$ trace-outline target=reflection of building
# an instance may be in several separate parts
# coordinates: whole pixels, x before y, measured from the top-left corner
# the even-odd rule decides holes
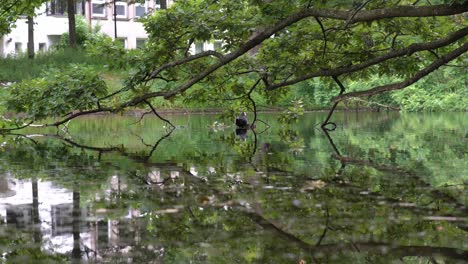
[[[116,254],[131,250],[140,240],[139,230],[145,230],[138,226],[141,222],[133,220],[142,216],[138,209],[129,209],[125,215],[116,219],[108,219],[107,211],[90,210],[83,204],[75,204],[81,200],[74,198],[73,192],[59,187],[50,182],[23,180],[15,180],[8,174],[8,180],[0,180],[0,190],[8,190],[9,196],[0,196],[0,217],[4,225],[2,229],[14,227],[23,230],[36,230],[40,235],[36,242],[42,243],[42,249],[49,252],[68,254],[74,249],[78,238],[79,251],[83,252],[82,258],[93,260],[98,260],[101,255]],[[126,190],[126,184],[121,183],[119,175],[109,176],[109,179],[106,192],[115,193]],[[77,212],[73,210],[77,205],[81,209]],[[113,202],[111,199],[105,202]]]
[[[149,214],[138,208],[120,208],[116,211],[109,209],[121,201],[115,200],[129,193],[132,186],[125,179],[117,174],[109,177],[101,194],[96,196],[100,203],[108,204],[102,209],[86,206],[78,187],[73,191],[59,187],[50,182],[35,180],[18,180],[9,175],[7,181],[3,181],[8,187],[0,186],[0,190],[8,190],[10,197],[0,196],[0,218],[3,217],[3,226],[0,222],[0,230],[14,228],[35,235],[33,242],[40,243],[43,251],[53,253],[70,254],[77,251],[85,261],[98,261],[105,258],[118,255],[124,259],[131,260],[132,256],[147,252],[157,264],[164,255],[164,247],[156,241],[149,243],[145,238],[147,223],[143,218]],[[154,167],[147,175],[147,183],[166,187],[164,194],[178,194],[183,191],[185,182],[184,177],[188,172],[175,165],[169,166]],[[152,210],[151,213],[156,214],[177,213],[182,207],[162,208],[156,211]],[[191,170],[195,175],[198,168],[192,167]],[[111,213],[116,213],[117,217],[109,218]]]
[[[8,206],[6,209],[6,223],[9,224],[14,224],[19,228],[24,228],[29,226],[33,224],[33,207],[32,203],[30,204],[25,204],[13,206]]]
[[[9,173],[5,173],[7,174],[1,174],[0,177],[0,198],[3,198],[10,197],[16,194],[14,190],[11,189],[10,179],[9,179],[10,177]]]
[[[51,205],[51,226],[52,236],[59,236],[65,234],[71,234],[73,231],[73,203],[68,203],[66,204]],[[87,216],[87,212],[86,208],[80,208],[80,219]],[[88,228],[86,226],[85,222],[81,221],[80,228],[81,232],[86,232]]]

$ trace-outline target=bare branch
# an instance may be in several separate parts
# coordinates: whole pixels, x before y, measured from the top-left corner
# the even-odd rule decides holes
[[[251,126],[253,128],[255,123],[257,120],[257,107],[255,101],[251,96],[251,95],[255,88],[260,82],[262,80],[261,78],[256,81],[256,82],[251,88],[249,92],[247,93],[247,97],[252,104],[254,116],[254,120],[252,121]]]
[[[99,108],[101,109],[97,109],[91,110],[78,112],[74,113],[63,119],[59,121],[52,123],[41,125],[36,125],[34,126],[41,127],[47,127],[54,126],[56,127],[61,125],[71,120],[80,116],[104,112],[111,112],[114,110],[111,108]]]
[[[151,114],[153,112],[151,111],[146,111],[148,112],[143,112],[145,113],[141,114],[139,120],[135,122],[130,124],[130,125],[134,125],[141,122],[143,119],[147,114]]]
[[[325,120],[322,124],[321,126],[323,130],[325,130],[332,131],[336,129],[336,125],[334,122],[330,122],[330,119],[334,112],[339,102],[334,102],[334,104],[330,110]],[[333,76],[333,80],[337,83],[340,89],[340,91],[339,95],[341,95],[345,92],[345,88],[344,86],[339,80],[337,76]],[[328,125],[332,125],[332,128],[327,128]]]
[[[175,127],[171,122],[160,115],[159,115],[155,109],[152,105],[148,100],[144,100],[144,104],[145,102],[151,109],[154,114],[160,119],[164,121],[169,124],[172,128],[176,128]]]
[[[6,131],[6,133],[17,130],[21,130],[22,129],[30,126],[33,122],[28,122],[30,123],[26,123],[20,126],[18,126],[14,128],[4,128],[0,129],[0,133],[5,133]]]

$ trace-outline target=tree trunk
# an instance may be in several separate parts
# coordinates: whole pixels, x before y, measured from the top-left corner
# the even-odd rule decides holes
[[[113,10],[114,26],[114,41],[116,41],[118,37],[116,36],[118,35],[117,32],[117,13],[116,0],[114,0],[113,3]]]
[[[34,21],[33,16],[28,16],[28,38],[28,43],[27,47],[28,53],[28,58],[33,59],[35,55],[34,46]]]
[[[73,0],[67,0],[67,10],[68,14],[69,30],[69,46],[74,49],[77,48],[76,26],[75,19],[75,1]]]
[[[167,9],[167,0],[160,0],[160,8],[163,9]]]

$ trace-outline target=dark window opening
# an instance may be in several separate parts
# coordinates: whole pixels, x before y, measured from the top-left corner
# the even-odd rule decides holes
[[[67,13],[67,0],[53,0],[47,3],[47,14],[50,15],[54,15],[65,16]],[[75,3],[75,14],[84,15],[85,15],[85,0],[76,0]]]

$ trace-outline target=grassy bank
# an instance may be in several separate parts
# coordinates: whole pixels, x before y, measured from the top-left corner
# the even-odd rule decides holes
[[[108,87],[108,91],[112,92],[122,88],[124,80],[128,77],[132,67],[137,67],[131,63],[129,54],[135,51],[128,52],[120,48],[115,48],[112,43],[106,43],[102,49],[62,49],[37,54],[35,60],[28,59],[26,54],[4,58],[0,58],[0,83],[21,81],[41,77],[43,73],[53,68],[63,69],[72,64],[80,64],[89,66],[103,78]],[[386,110],[386,106],[390,106],[390,110],[401,109],[407,111],[468,111],[468,90],[465,78],[468,70],[460,67],[444,67],[415,84],[403,90],[379,95],[373,97],[354,100],[340,104],[339,109],[354,111],[355,109]],[[260,111],[282,110],[295,104],[300,101],[304,110],[324,110],[330,107],[330,100],[337,95],[338,90],[335,84],[324,79],[315,79],[302,82],[292,87],[285,88],[272,101],[259,91],[252,94]],[[207,95],[204,100],[192,88],[182,96],[178,96],[171,100],[165,100],[159,97],[151,101],[157,109],[172,111],[209,111],[220,109],[224,109],[234,101],[226,100],[229,96],[215,100]],[[397,77],[380,76],[374,75],[365,80],[353,81],[342,80],[348,91],[356,91],[368,89],[377,86],[400,81]],[[3,103],[8,95],[8,88],[0,87],[0,99]],[[117,52],[113,55],[107,54],[98,55],[103,50],[113,50]],[[238,106],[238,108],[250,108],[250,102]],[[207,87],[197,87],[201,90]],[[3,106],[0,102],[0,111]]]
[[[91,65],[99,71],[106,71],[106,65],[101,58],[88,56],[83,49],[74,50],[70,49],[63,49],[50,52],[42,53],[38,53],[33,60],[29,59],[26,54],[21,54],[17,56],[11,56],[4,58],[0,58],[0,81],[7,81],[16,82],[39,77],[43,71],[45,71],[49,68],[62,68],[67,66],[72,63]]]

